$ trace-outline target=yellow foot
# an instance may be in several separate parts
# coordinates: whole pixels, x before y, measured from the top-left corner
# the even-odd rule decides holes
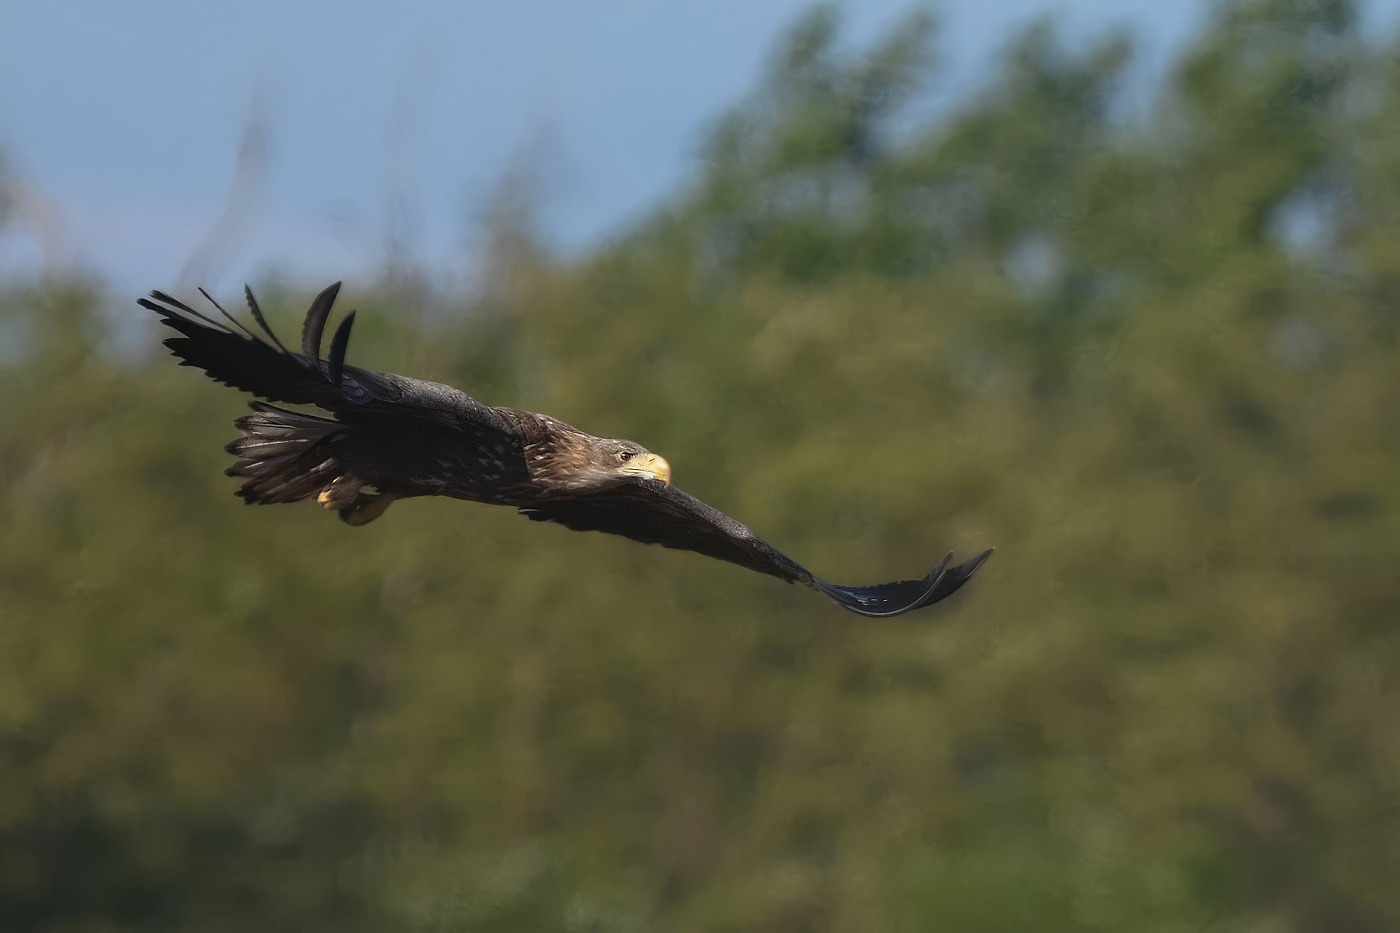
[[[342,476],[334,479],[317,497],[317,502],[323,507],[329,510],[338,510],[349,506],[355,499],[361,490],[361,483],[352,477]]]

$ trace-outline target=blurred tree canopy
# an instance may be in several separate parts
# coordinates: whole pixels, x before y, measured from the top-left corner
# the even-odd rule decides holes
[[[761,86],[714,127],[695,181],[635,232],[575,263],[553,262],[529,244],[530,224],[506,218],[489,287],[474,296],[414,293],[444,313],[421,315],[391,285],[361,286],[357,362],[451,382],[490,402],[545,410],[599,433],[632,437],[671,459],[680,485],[739,518],[822,574],[853,581],[920,572],[946,549],[1000,548],[980,577],[953,603],[897,622],[861,622],[804,593],[711,560],[527,523],[504,510],[411,500],[366,529],[348,529],[313,507],[242,509],[221,471],[239,399],[154,352],[135,364],[114,355],[101,285],[74,280],[8,286],[0,305],[0,930],[47,931],[1123,930],[1382,931],[1400,928],[1400,419],[1400,48],[1363,36],[1345,0],[1225,2],[1143,112],[1121,105],[1130,41],[1075,47],[1041,24],[1014,42],[994,83],[950,115],[917,119],[911,106],[937,77],[935,24],[917,14],[869,49],[847,49],[833,11],[820,7],[793,25]],[[270,286],[265,300],[288,330],[306,295]]]

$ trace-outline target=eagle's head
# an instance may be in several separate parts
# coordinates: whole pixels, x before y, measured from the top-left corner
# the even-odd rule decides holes
[[[611,438],[594,438],[589,445],[587,470],[594,474],[598,482],[606,483],[608,478],[647,477],[669,485],[671,477],[671,468],[664,458],[631,441]]]
[[[595,437],[552,420],[550,435],[531,447],[527,461],[536,482],[573,494],[605,489],[632,478],[647,478],[669,484],[672,470],[664,458],[631,441],[620,439]]]

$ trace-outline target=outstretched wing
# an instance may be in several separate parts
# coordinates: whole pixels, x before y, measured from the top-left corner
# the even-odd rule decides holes
[[[964,563],[950,568],[950,553],[925,578],[863,587],[837,585],[821,580],[738,522],[679,489],[654,480],[637,478],[602,492],[572,498],[545,501],[520,511],[531,520],[554,522],[575,530],[592,530],[623,536],[640,542],[693,551],[812,588],[847,610],[869,617],[896,616],[944,599],[963,585],[992,553],[989,549]]]
[[[327,358],[321,359],[321,346],[328,319],[340,286],[339,281],[321,292],[313,301],[304,321],[300,353],[289,350],[271,331],[250,289],[244,289],[251,314],[268,340],[260,338],[200,290],[232,327],[157,290],[137,303],[161,316],[163,322],[180,334],[163,341],[185,365],[200,368],[214,380],[271,401],[311,405],[352,417],[358,412],[395,414],[449,424],[471,424],[514,435],[514,426],[496,410],[451,387],[387,373],[372,372],[344,363],[355,312],[346,316],[334,333]]]

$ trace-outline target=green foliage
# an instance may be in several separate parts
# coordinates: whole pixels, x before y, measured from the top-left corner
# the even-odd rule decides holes
[[[901,129],[901,107],[930,76],[931,25],[918,18],[866,52],[844,52],[834,14],[821,8],[796,24],[760,90],[717,127],[700,179],[638,234],[571,266],[516,243],[483,300],[430,294],[406,316],[401,290],[361,288],[357,362],[453,382],[490,402],[544,410],[598,433],[631,437],[668,456],[681,486],[737,516],[820,573],[851,583],[921,572],[946,549],[1000,548],[981,576],[951,603],[897,622],[857,621],[804,592],[711,560],[524,522],[505,511],[430,500],[402,502],[368,528],[347,529],[313,506],[242,509],[221,471],[238,399],[159,355],[125,365],[108,355],[103,296],[81,284],[53,284],[0,297],[0,505],[0,914],[3,930],[937,930],[1382,931],[1400,926],[1399,588],[1400,432],[1400,315],[1400,89],[1395,52],[1363,41],[1344,2],[1227,3],[1141,120],[1115,114],[1113,92],[1131,51],[1119,40],[1073,54],[1042,26],[1013,46],[998,84],[949,119]],[[306,296],[267,292],[285,329]]]

